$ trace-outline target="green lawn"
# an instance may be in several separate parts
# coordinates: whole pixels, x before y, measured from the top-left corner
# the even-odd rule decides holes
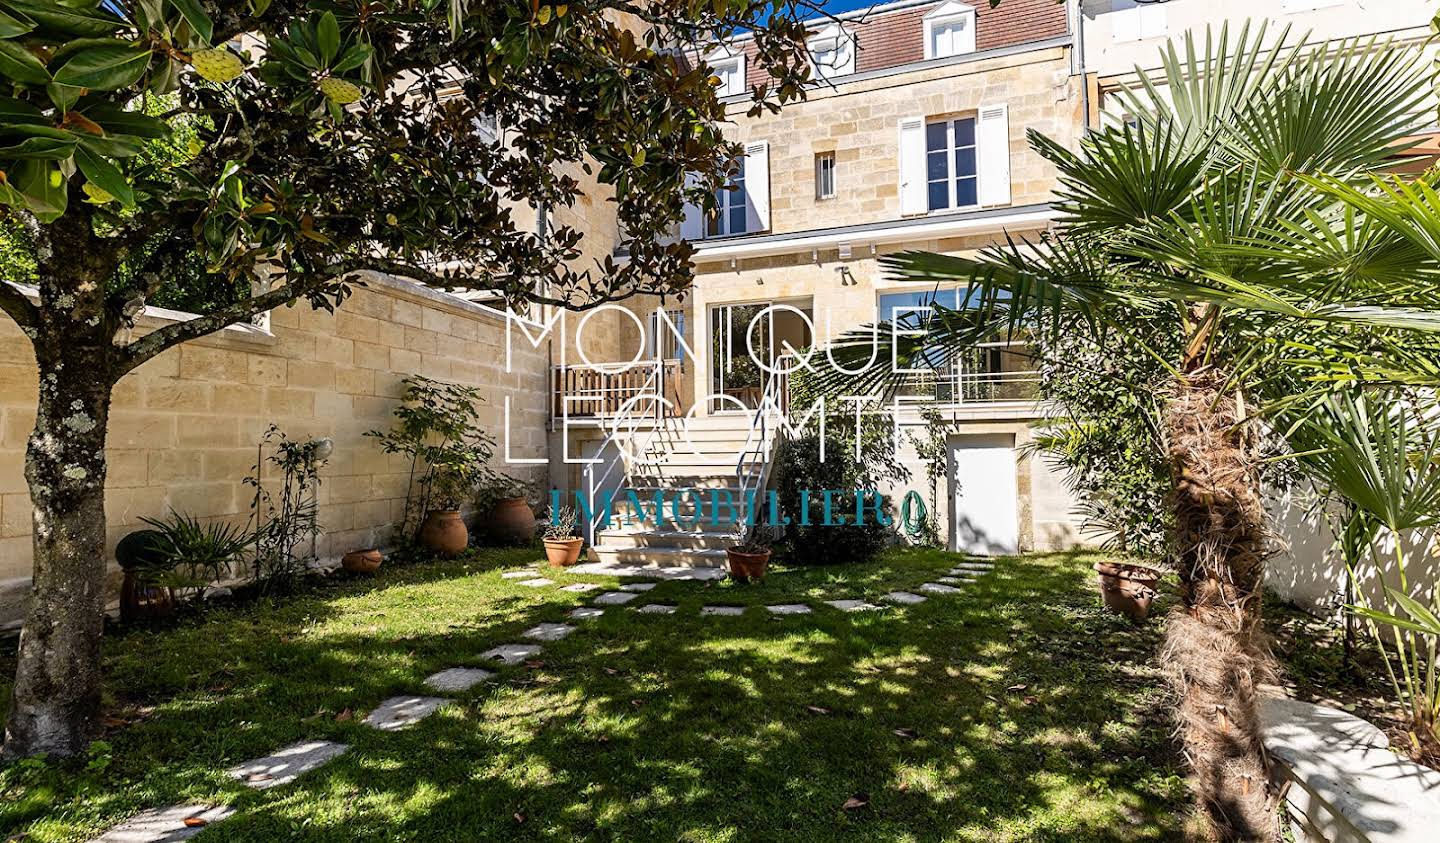
[[[919,607],[842,614],[818,600],[878,595],[933,579],[960,557],[933,551],[893,551],[879,564],[775,571],[764,585],[664,583],[631,604],[678,602],[676,615],[642,615],[620,606],[545,649],[539,663],[511,668],[408,731],[381,733],[357,722],[372,706],[393,693],[424,693],[423,677],[444,667],[479,664],[478,654],[541,621],[556,621],[594,596],[520,586],[499,572],[534,560],[534,551],[488,551],[467,560],[389,569],[376,578],[328,585],[287,601],[217,610],[169,629],[112,636],[107,644],[109,733],[89,766],[24,763],[0,772],[0,839],[24,831],[26,841],[82,840],[144,808],[186,802],[230,803],[237,815],[204,831],[199,840],[824,840],[1163,840],[1177,838],[1188,802],[1152,657],[1161,626],[1134,627],[1098,609],[1088,554],[1009,558],[961,595],[935,596]],[[350,753],[288,785],[257,793],[224,776],[228,766],[313,737],[347,742]],[[701,603],[759,604],[816,603],[814,615],[774,618],[756,607],[739,617],[698,617]],[[559,583],[612,579],[555,574]],[[0,673],[8,681],[14,662],[7,652]],[[858,794],[868,806],[841,808]]]

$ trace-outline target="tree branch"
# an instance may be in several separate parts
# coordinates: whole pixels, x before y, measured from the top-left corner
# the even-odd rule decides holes
[[[40,316],[39,310],[19,288],[12,282],[0,280],[0,309],[10,316],[20,327],[38,327]]]

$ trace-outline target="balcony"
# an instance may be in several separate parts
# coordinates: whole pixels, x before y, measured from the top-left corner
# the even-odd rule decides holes
[[[1034,357],[1027,342],[992,342],[978,345],[961,353],[932,370],[907,375],[898,394],[912,400],[928,399],[938,404],[949,406],[1032,404],[1039,401],[1039,372],[1034,369]]]
[[[674,396],[680,373],[680,360],[637,362],[622,372],[603,371],[594,366],[581,364],[552,367],[552,422],[566,418],[600,421],[620,417],[635,418],[651,416],[657,419],[675,415],[679,403]],[[676,406],[666,407],[648,396],[668,395]],[[619,367],[622,363],[606,363],[605,367]]]

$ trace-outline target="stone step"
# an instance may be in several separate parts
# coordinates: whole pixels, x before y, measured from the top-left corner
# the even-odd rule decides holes
[[[644,566],[651,565],[667,567],[681,566],[719,568],[725,564],[727,553],[722,549],[699,549],[668,547],[610,547],[599,545],[590,548],[590,561],[604,565]]]
[[[699,549],[723,549],[731,545],[735,538],[733,533],[726,531],[699,530],[695,531],[659,530],[636,528],[632,530],[605,530],[598,534],[598,544],[607,548],[624,548],[657,547]]]
[[[736,475],[733,468],[723,473],[702,475],[654,474],[638,470],[631,472],[623,489],[633,489],[645,501],[651,500],[657,491],[665,492],[668,498],[670,493],[688,488],[703,489],[729,489],[733,492],[738,490],[739,486]],[[615,503],[620,504],[628,499],[622,495],[617,495]]]
[[[700,457],[690,454],[673,454],[662,460],[645,463],[638,462],[627,467],[627,477],[655,477],[666,478],[735,476],[737,472],[738,457],[733,455],[711,458]],[[751,457],[746,460],[747,471],[755,472],[760,457]]]

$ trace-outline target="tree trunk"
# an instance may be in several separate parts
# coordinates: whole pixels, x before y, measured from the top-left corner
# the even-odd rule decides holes
[[[1262,585],[1269,538],[1259,481],[1255,438],[1237,394],[1223,392],[1225,374],[1206,368],[1184,375],[1167,398],[1163,418],[1174,485],[1175,549],[1182,601],[1170,618],[1162,658],[1179,699],[1179,727],[1201,811],[1220,840],[1270,840],[1278,837],[1278,818],[1258,717],[1256,687],[1273,675],[1271,656],[1261,634]]]
[[[25,472],[33,504],[34,555],[33,586],[27,618],[21,635],[16,679],[2,754],[8,759],[42,754],[63,757],[84,754],[98,721],[106,572],[104,492],[106,465],[104,450],[112,386],[109,340],[98,330],[87,336],[43,337],[35,343],[40,375],[37,423],[28,442]]]

